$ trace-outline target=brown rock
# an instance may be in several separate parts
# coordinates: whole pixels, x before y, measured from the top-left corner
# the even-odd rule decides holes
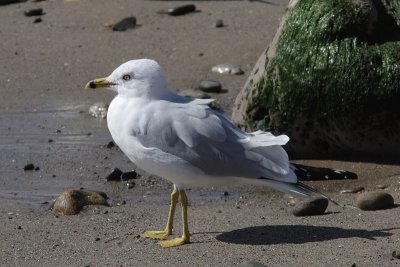
[[[389,194],[385,192],[377,191],[374,191],[370,192],[366,192],[359,195],[356,200],[356,205],[362,210],[377,210],[390,208],[394,206],[394,201],[393,197]]]
[[[51,209],[54,213],[68,215],[75,215],[79,213],[84,206],[89,205],[100,205],[109,206],[109,205],[106,199],[107,198],[106,194],[102,192],[88,191],[79,190],[71,189],[67,189],[56,199]]]

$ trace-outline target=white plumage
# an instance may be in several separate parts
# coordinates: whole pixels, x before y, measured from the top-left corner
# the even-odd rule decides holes
[[[146,59],[128,61],[119,67],[105,80],[119,93],[111,103],[107,116],[108,127],[114,140],[125,154],[139,167],[150,173],[160,176],[172,182],[179,188],[187,186],[208,186],[241,182],[259,184],[268,181],[268,185],[280,190],[293,192],[297,179],[290,166],[286,152],[280,147],[290,140],[286,135],[275,136],[270,133],[261,131],[250,133],[244,132],[231,123],[224,115],[211,109],[206,105],[213,100],[191,99],[177,95],[168,88],[163,70],[155,61]],[[124,75],[129,75],[131,80],[123,80]],[[287,187],[279,182],[292,184]],[[300,190],[299,194],[304,195],[304,190]]]

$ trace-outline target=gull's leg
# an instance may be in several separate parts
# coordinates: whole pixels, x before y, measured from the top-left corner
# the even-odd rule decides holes
[[[183,224],[182,236],[178,238],[176,238],[169,240],[164,240],[159,242],[159,244],[163,247],[173,247],[182,245],[190,242],[189,239],[188,221],[187,214],[187,205],[188,203],[186,194],[183,190],[179,190],[180,196],[181,196],[182,216],[182,226]]]
[[[174,215],[177,202],[180,193],[174,184],[174,188],[171,194],[171,201],[167,224],[164,230],[160,231],[147,231],[142,234],[142,237],[147,237],[157,239],[163,239],[167,237],[172,234],[173,224]]]

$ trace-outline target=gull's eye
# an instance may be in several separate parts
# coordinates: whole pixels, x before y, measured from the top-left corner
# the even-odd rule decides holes
[[[122,79],[126,81],[127,81],[131,80],[131,76],[127,74],[123,75]]]

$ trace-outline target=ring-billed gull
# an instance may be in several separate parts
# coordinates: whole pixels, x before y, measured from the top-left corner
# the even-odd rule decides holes
[[[164,239],[172,233],[174,212],[179,196],[181,197],[183,229],[182,237],[159,242],[164,247],[178,246],[189,242],[189,235],[187,217],[187,197],[183,188],[190,186],[210,186],[239,183],[246,183],[271,187],[281,191],[309,197],[314,191],[299,183],[290,163],[286,152],[281,146],[290,141],[286,135],[275,136],[268,132],[260,131],[248,133],[241,130],[222,114],[211,109],[208,104],[214,100],[192,99],[178,95],[169,89],[164,72],[157,62],[147,59],[140,59],[126,62],[113,71],[108,77],[96,79],[87,83],[86,88],[110,88],[118,93],[109,106],[107,121],[112,137],[121,150],[140,168],[152,174],[157,175],[171,181],[174,185],[166,228],[161,231],[147,231],[142,236],[160,239]]]

